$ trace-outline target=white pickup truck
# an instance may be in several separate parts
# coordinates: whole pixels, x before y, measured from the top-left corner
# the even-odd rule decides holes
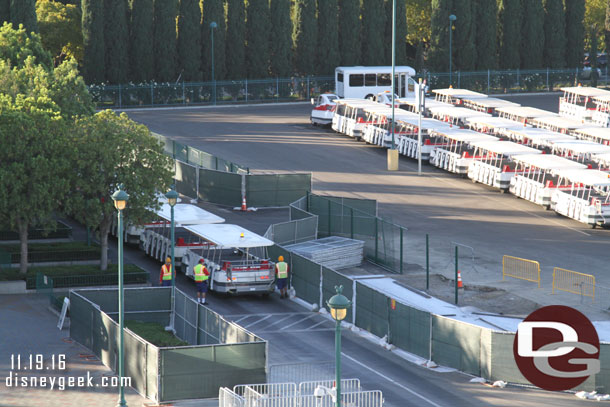
[[[194,278],[193,268],[203,258],[207,269],[210,273],[209,289],[218,292],[235,294],[256,293],[267,295],[275,290],[275,263],[269,260],[266,248],[275,244],[271,241],[238,225],[226,224],[206,224],[188,226],[184,228],[201,239],[205,244],[198,248],[188,249],[182,259],[182,270],[187,276]]]

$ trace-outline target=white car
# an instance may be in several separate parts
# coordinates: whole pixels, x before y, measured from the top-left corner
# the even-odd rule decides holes
[[[314,126],[317,125],[331,125],[334,114],[336,105],[334,100],[339,99],[335,94],[326,93],[319,95],[316,99],[312,98],[311,103],[314,107],[311,113],[310,118],[311,122]]]

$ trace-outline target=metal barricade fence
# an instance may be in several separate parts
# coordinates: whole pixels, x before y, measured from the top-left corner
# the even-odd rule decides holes
[[[313,395],[315,390],[319,386],[323,386],[329,388],[335,387],[336,381],[334,380],[322,380],[318,381],[314,381],[302,382],[299,385],[299,396],[309,395]],[[341,379],[341,386],[342,392],[346,393],[357,392],[361,391],[360,380],[358,379]]]
[[[245,407],[245,402],[244,398],[240,396],[231,390],[225,387],[221,387],[219,390],[219,407]]]
[[[249,388],[253,390],[257,393],[265,396],[274,397],[286,397],[291,396],[293,397],[297,395],[297,387],[296,383],[265,383],[261,384],[248,384],[238,385],[234,386],[233,390],[237,395],[244,396],[246,393],[246,388]]]
[[[555,290],[559,290],[590,297],[591,297],[593,302],[595,298],[595,276],[588,274],[573,271],[557,267],[555,267],[553,271],[553,276],[552,293],[555,294]]]
[[[507,255],[503,255],[502,265],[503,281],[506,275],[507,276],[537,283],[539,289],[541,286],[540,265],[538,261],[529,260]]]
[[[377,390],[378,391],[365,391],[349,393],[342,393],[342,400],[341,405],[347,407],[383,407],[384,401],[383,396],[381,391]],[[299,407],[335,407],[336,404],[331,395],[317,396],[311,395],[299,396]]]
[[[258,405],[257,401],[261,399],[263,395],[259,393],[251,387],[249,386],[245,386],[244,389],[244,393],[243,395],[245,403],[244,404],[245,407],[258,407]]]

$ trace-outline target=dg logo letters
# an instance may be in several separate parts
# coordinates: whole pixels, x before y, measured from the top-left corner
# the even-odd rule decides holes
[[[586,316],[571,307],[555,305],[541,308],[530,314],[519,326],[513,345],[513,349],[515,360],[520,371],[531,383],[543,389],[551,391],[559,391],[571,389],[581,384],[590,376],[600,372],[599,354],[600,350],[599,339],[595,328]]]

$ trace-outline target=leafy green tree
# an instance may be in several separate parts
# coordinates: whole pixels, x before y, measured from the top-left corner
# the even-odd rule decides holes
[[[77,62],[73,59],[68,59],[55,68],[54,68],[48,88],[48,94],[60,110],[63,118],[71,120],[77,117],[92,115],[95,111],[95,106],[83,78],[79,75]]]
[[[604,29],[604,40],[606,52],[610,51],[610,0],[606,2],[605,14]],[[593,26],[597,27],[602,26],[596,22],[592,22],[589,26]],[[597,30],[593,30],[592,33],[596,31]]]
[[[202,0],[203,14],[203,18],[201,35],[202,41],[202,54],[201,58],[202,62],[202,71],[204,80],[211,80],[211,55],[212,51],[211,46],[211,23],[215,22],[217,26],[214,30],[214,74],[215,80],[221,80],[226,78],[226,63],[225,54],[227,29],[226,28],[224,3],[223,0]]]
[[[129,198],[125,212],[125,222],[140,223],[147,220],[150,215],[147,208],[158,206],[157,195],[168,190],[172,180],[173,171],[171,158],[163,153],[163,148],[146,127],[129,119],[125,113],[118,115],[112,111],[107,110],[77,121],[76,131],[71,133],[71,143],[78,151],[73,173],[78,175],[72,178],[72,189],[75,193],[70,202],[70,212],[75,219],[87,226],[99,231],[101,243],[101,270],[106,270],[108,263],[108,236],[112,224],[117,215],[111,196],[119,184],[123,184]]]
[[[604,26],[608,4],[608,0],[585,0],[585,15],[583,24],[585,28],[585,48],[590,49],[590,35],[591,31],[589,28],[594,24],[600,28]],[[598,41],[598,47],[600,44],[604,45],[604,39],[605,30],[599,30]]]
[[[563,4],[563,0],[544,0],[543,4],[545,13],[544,20],[544,49],[543,54],[545,66],[551,68],[563,68],[565,65],[565,50],[566,45],[565,16]]]
[[[589,55],[593,56],[591,59],[591,81],[590,85],[593,87],[597,87],[597,81],[598,77],[597,70],[597,58],[596,58],[598,51],[598,41],[599,35],[597,25],[593,24],[590,29],[590,39],[591,37]]]
[[[71,169],[73,156],[70,152],[71,147],[67,140],[68,128],[59,111],[50,99],[41,95],[37,98],[20,96],[15,99],[6,94],[0,94],[0,143],[2,147],[0,151],[0,223],[8,225],[12,229],[18,231],[21,251],[20,273],[26,274],[28,262],[28,230],[32,225],[48,223],[57,207],[69,192],[68,174]]]
[[[71,4],[64,4],[50,0],[39,0],[36,5],[36,10],[38,18],[38,23],[43,46],[53,55],[56,65],[68,58],[74,58],[77,62],[82,63],[83,57],[83,36],[81,24],[82,18],[81,9],[75,5]]]
[[[119,84],[127,82],[129,67],[129,54],[128,52],[129,36],[127,24],[127,5],[126,0],[104,0],[104,17],[105,21],[104,28],[104,42],[106,47],[105,54],[105,72],[107,81],[112,84]]]
[[[0,24],[1,24],[5,22],[10,22],[10,6],[11,0],[0,0]]]
[[[585,31],[583,23],[585,11],[585,0],[572,0],[565,2],[566,24],[566,66],[569,68],[579,67],[583,59],[584,43]]]
[[[455,68],[464,71],[470,71],[474,70],[476,57],[475,38],[476,28],[475,13],[476,13],[474,0],[461,0],[454,3],[454,13],[458,19],[455,22],[455,30],[453,34],[454,49],[459,52],[454,52]]]
[[[384,38],[385,31],[382,27],[386,24],[383,3],[378,0],[363,0],[362,5],[362,63],[365,65],[388,65],[391,61],[383,64],[385,47]]]
[[[245,8],[243,0],[227,0],[227,26],[226,49],[225,53],[226,57],[227,79],[238,80],[246,77],[245,60]]]
[[[198,81],[201,77],[201,15],[201,11],[197,0],[180,0],[179,5],[179,12],[177,21],[178,33],[177,41],[178,59],[178,66],[182,74],[182,79],[186,81]]]
[[[38,32],[37,18],[36,13],[36,0],[11,0],[10,7],[10,15],[11,21],[15,27],[18,27],[20,23],[24,25],[28,33],[33,32]]]
[[[453,8],[453,0],[432,0],[431,29],[431,40],[428,58],[428,63],[430,70],[438,72],[446,72],[449,68],[449,16]]]
[[[475,0],[473,4],[475,13],[476,29],[476,52],[475,69],[480,70],[495,69],[497,66],[497,18],[498,10],[496,1],[480,0]]]
[[[292,58],[292,42],[291,38],[292,32],[292,22],[290,16],[290,2],[283,0],[270,0],[271,32],[270,66],[272,75],[283,78],[288,77],[292,71],[291,56]]]
[[[543,67],[544,35],[544,9],[542,4],[542,0],[522,0],[521,5],[522,13],[521,59],[521,68],[526,69],[538,69]]]
[[[44,49],[39,35],[35,34],[29,36],[24,27],[14,28],[11,23],[4,23],[0,29],[0,60],[9,61],[12,67],[23,67],[26,60],[30,56],[34,58],[34,62],[43,66],[45,70],[50,70],[53,65],[50,54]]]
[[[431,35],[431,19],[432,9],[430,0],[407,0],[406,5],[405,3],[408,27],[407,42],[411,44],[416,45],[422,41],[429,42]]]
[[[359,65],[361,60],[360,32],[361,28],[360,13],[360,0],[339,0],[339,41],[340,65],[345,66],[352,66]]]
[[[317,73],[321,75],[333,75],[335,69],[339,64],[339,60],[340,56],[339,52],[338,33],[338,5],[337,0],[318,0],[318,40],[316,64],[317,68]]]
[[[315,73],[315,58],[317,42],[317,29],[315,16],[316,12],[316,0],[296,0],[294,4],[293,17],[293,41],[294,47],[295,69],[300,75],[311,75]]]
[[[246,56],[247,74],[248,78],[266,78],[269,74],[270,59],[269,51],[270,45],[269,6],[269,0],[249,0],[247,4],[246,15],[247,19],[246,24]]]
[[[85,79],[88,84],[99,84],[103,82],[105,78],[105,54],[104,31],[104,5],[103,0],[82,0],[82,27],[84,52],[83,61],[83,74]]]
[[[396,1],[396,34],[395,57],[396,65],[407,65],[406,46],[407,31],[406,8],[406,1]],[[393,4],[392,0],[385,0],[385,5],[386,19],[384,40],[385,48],[385,53],[384,60],[391,64],[391,59],[392,23],[392,12]]]
[[[521,0],[499,0],[498,5],[498,31],[499,67],[502,69],[518,69],[521,65],[521,55],[520,51],[521,41]]]
[[[139,83],[151,81],[154,77],[153,38],[153,0],[130,0],[130,79],[135,83]]]
[[[176,15],[177,5],[176,0],[154,0],[154,33],[153,37],[154,45],[155,80],[163,82],[176,81],[176,63],[177,59],[176,42]]]

